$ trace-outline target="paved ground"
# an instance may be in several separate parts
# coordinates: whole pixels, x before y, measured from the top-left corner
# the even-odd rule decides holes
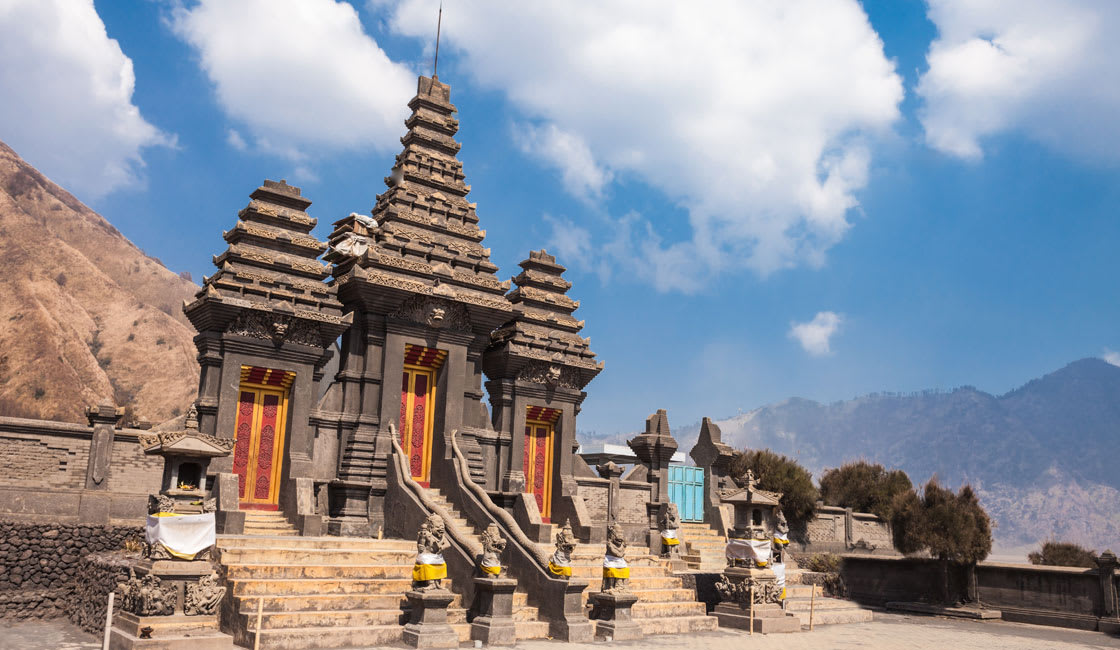
[[[992,621],[985,622],[876,613],[876,620],[872,623],[818,627],[812,632],[789,635],[748,635],[744,632],[720,631],[687,637],[687,650],[824,650],[852,648],[870,648],[876,650],[1041,650],[1120,649],[1120,639],[1098,633]],[[0,629],[0,648],[15,650],[92,650],[100,648],[100,640],[77,629],[63,619],[48,621],[16,623]],[[664,636],[636,642],[618,642],[609,645],[621,648],[645,648],[654,647],[680,649],[686,636]],[[532,641],[519,644],[524,650],[605,650],[607,644],[561,644],[545,641]]]

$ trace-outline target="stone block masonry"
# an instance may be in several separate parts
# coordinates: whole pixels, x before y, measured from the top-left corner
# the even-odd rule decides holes
[[[92,553],[120,549],[128,537],[142,534],[142,527],[110,526],[93,526],[35,523],[0,520],[0,565],[3,569],[0,579],[0,618],[46,618],[62,615],[76,583],[86,579],[80,566],[83,558]]]

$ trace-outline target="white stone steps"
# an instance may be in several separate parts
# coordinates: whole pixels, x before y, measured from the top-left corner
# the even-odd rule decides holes
[[[399,611],[407,606],[407,600],[399,594],[394,593],[374,594],[360,594],[275,594],[263,595],[263,610],[270,612],[340,611],[356,609],[395,609]],[[255,614],[259,596],[247,596],[240,600],[240,612],[244,614]]]

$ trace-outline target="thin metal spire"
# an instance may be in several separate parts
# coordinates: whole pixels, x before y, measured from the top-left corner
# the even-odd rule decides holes
[[[442,15],[442,0],[440,1],[439,12],[437,22],[437,34],[433,70],[433,77],[438,76],[438,62],[439,46]]]

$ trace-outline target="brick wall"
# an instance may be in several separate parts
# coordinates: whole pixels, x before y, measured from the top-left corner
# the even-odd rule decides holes
[[[647,506],[651,497],[649,483],[640,483],[630,484],[623,482],[620,486],[620,502],[618,512],[619,521],[624,524],[639,524],[646,525],[648,521]]]
[[[113,492],[148,494],[158,492],[161,486],[163,466],[163,457],[156,455],[145,455],[135,438],[119,436],[114,442],[109,489]]]
[[[577,479],[578,489],[578,494],[584,499],[586,506],[588,512],[594,522],[607,522],[609,490],[605,482],[582,482]]]
[[[74,437],[9,433],[0,431],[0,456],[3,471],[0,471],[0,486],[15,486],[80,489],[84,487],[85,475],[88,458],[89,441]]]

